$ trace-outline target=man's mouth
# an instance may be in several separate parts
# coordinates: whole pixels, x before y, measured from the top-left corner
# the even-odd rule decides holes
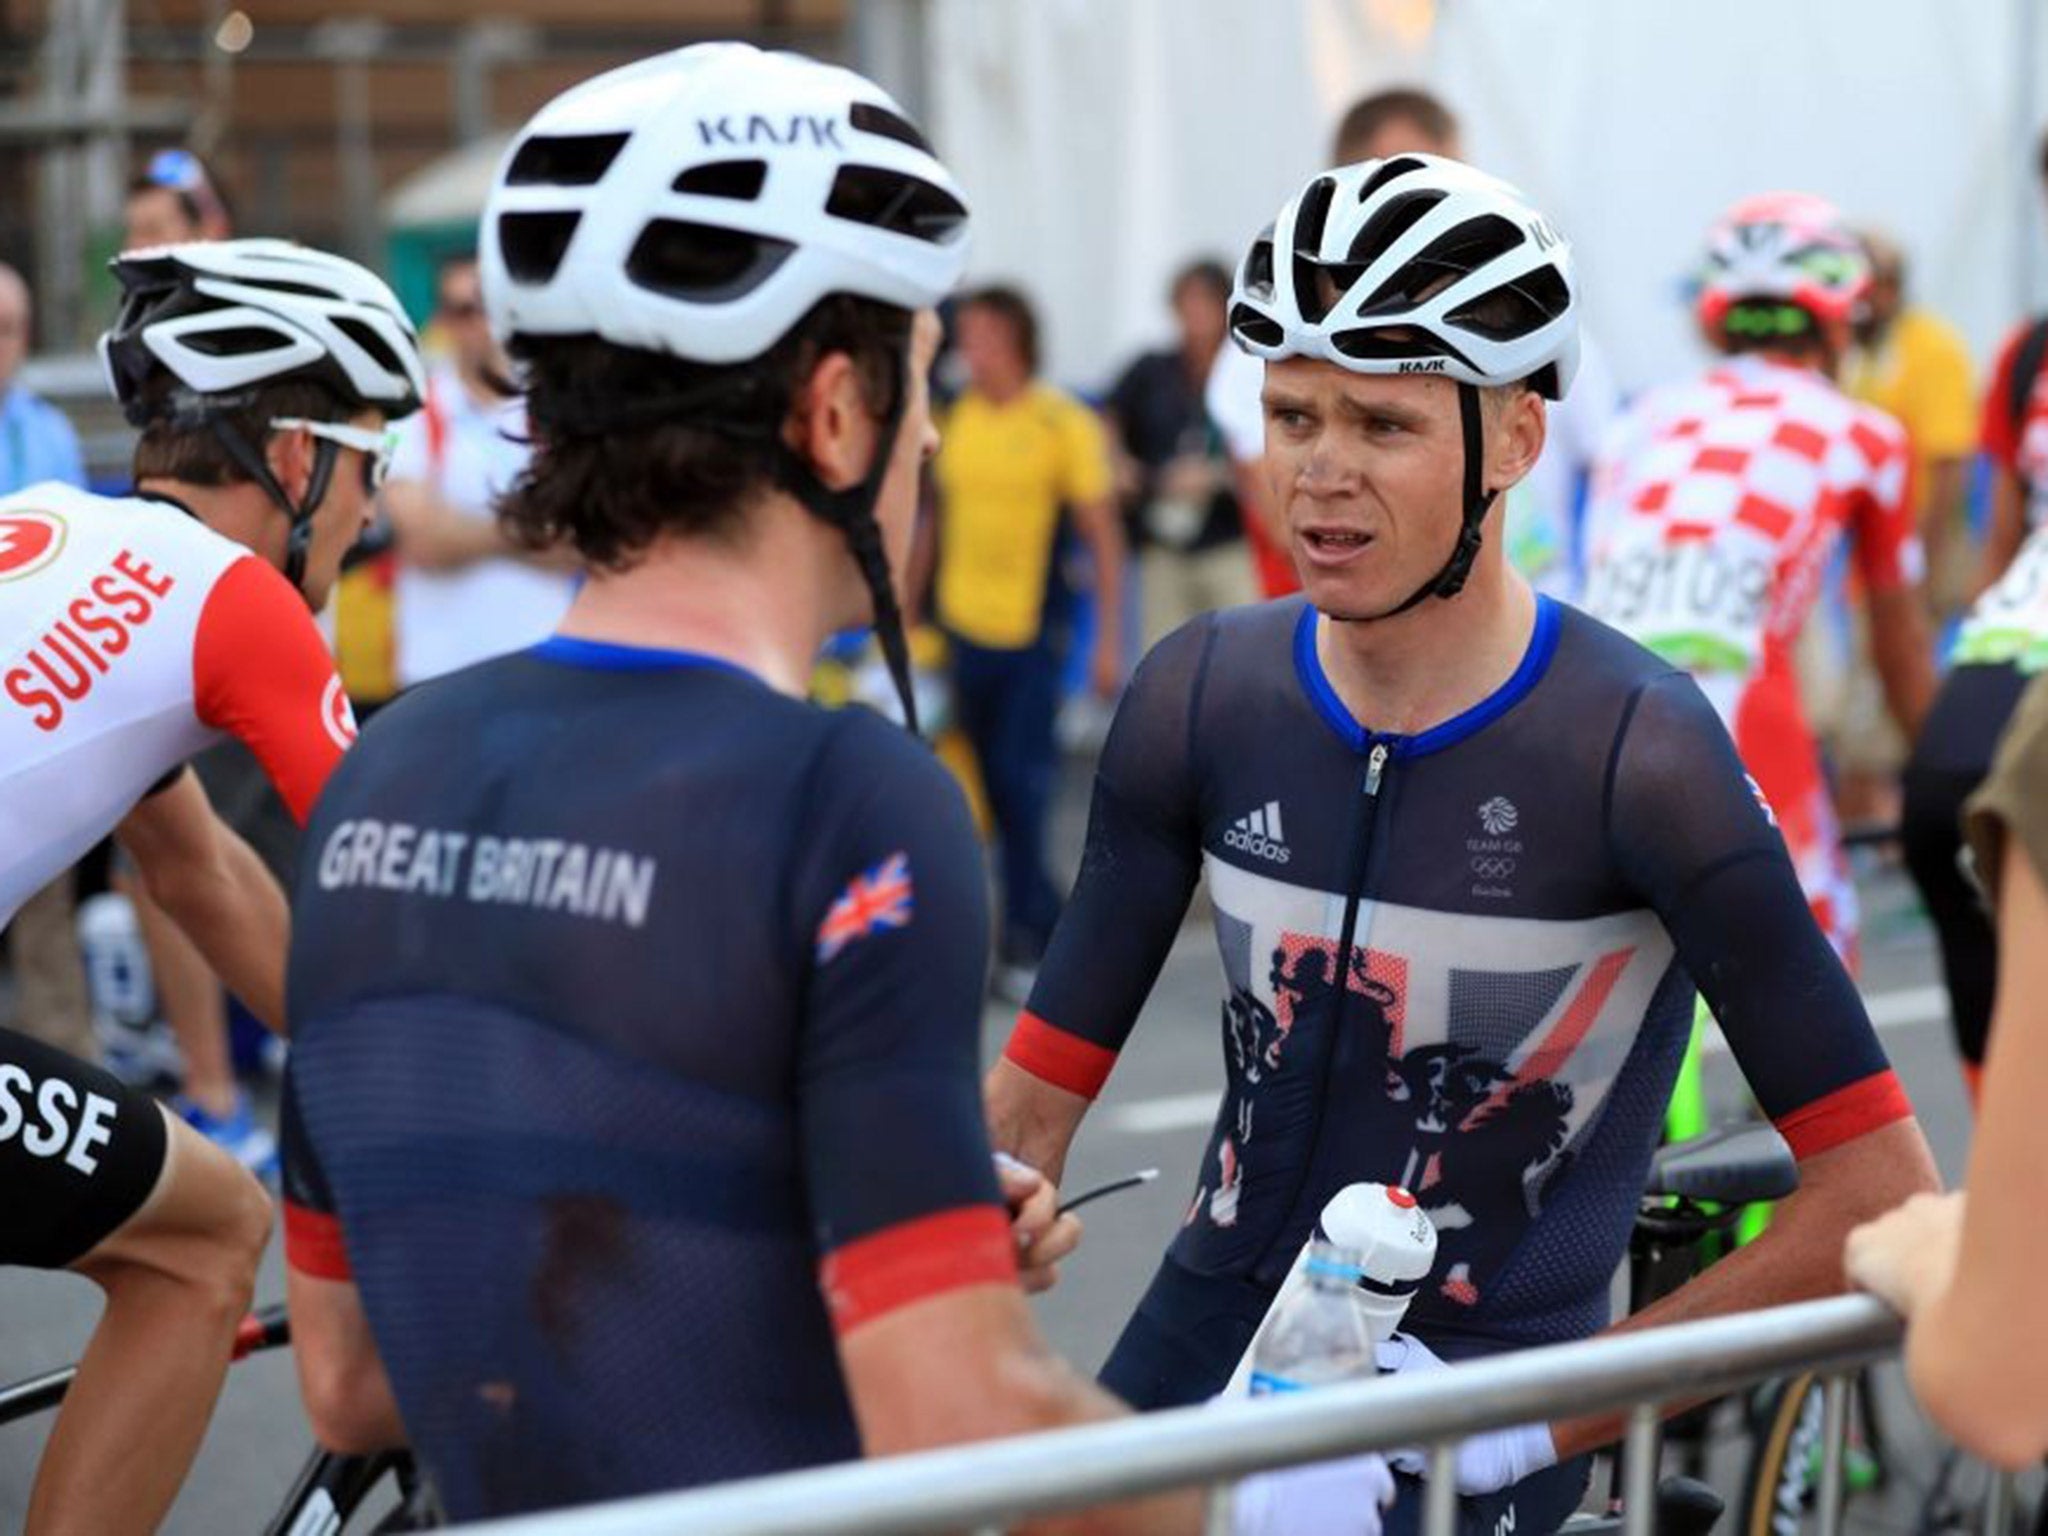
[[[1303,528],[1298,532],[1298,538],[1309,558],[1320,564],[1340,564],[1359,555],[1375,541],[1373,535],[1357,530],[1332,526]]]

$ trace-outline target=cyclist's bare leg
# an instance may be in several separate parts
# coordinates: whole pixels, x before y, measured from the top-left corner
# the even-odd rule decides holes
[[[165,1165],[149,1198],[131,1219],[70,1267],[102,1288],[107,1303],[44,1453],[29,1507],[25,1536],[90,1536],[155,1530],[174,1499],[200,1444],[230,1360],[235,1328],[247,1309],[271,1222],[270,1203],[260,1184],[229,1155],[168,1113]]]

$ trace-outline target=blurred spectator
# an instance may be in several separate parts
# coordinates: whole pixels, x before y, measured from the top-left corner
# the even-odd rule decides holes
[[[22,1032],[88,1061],[96,1058],[83,971],[75,931],[74,878],[68,871],[22,906],[8,929],[15,984],[16,1027]],[[83,488],[85,481],[79,442],[63,413],[18,382],[16,376],[27,355],[32,327],[32,299],[27,283],[14,268],[0,263],[0,495],[10,495],[26,487],[52,480]]]
[[[934,473],[940,497],[935,607],[951,642],[957,716],[979,760],[998,837],[1004,913],[997,980],[1003,994],[1020,1000],[1059,914],[1061,902],[1046,867],[1045,833],[1057,766],[1055,725],[1070,606],[1058,558],[1064,520],[1070,519],[1091,553],[1098,612],[1091,666],[1093,688],[1104,697],[1114,696],[1121,674],[1123,540],[1113,506],[1109,454],[1099,419],[1078,400],[1038,379],[1038,323],[1028,300],[1011,288],[990,287],[964,297],[957,313],[957,338],[968,386],[947,415]]]
[[[1582,330],[1579,366],[1567,399],[1547,407],[1548,441],[1536,468],[1505,496],[1503,539],[1511,561],[1540,590],[1568,600],[1576,600],[1584,579],[1581,521],[1587,477],[1604,432],[1619,408],[1619,395],[1601,351]],[[1264,422],[1260,401],[1264,365],[1226,341],[1209,378],[1205,401],[1239,470],[1239,491],[1262,585],[1270,598],[1296,589],[1286,529],[1275,522],[1263,482]],[[1414,153],[1463,158],[1457,117],[1434,95],[1417,87],[1396,87],[1358,99],[1340,121],[1332,148],[1332,164],[1341,165]]]
[[[1926,308],[1908,303],[1906,255],[1894,241],[1877,231],[1864,231],[1862,239],[1871,261],[1872,285],[1856,330],[1857,346],[1846,366],[1844,384],[1849,393],[1892,415],[1906,429],[1914,456],[1917,517],[1928,561],[1927,590],[1936,625],[1944,625],[1969,606],[1976,565],[1968,513],[1969,479],[1977,432],[1974,386],[1968,349],[1956,328]]]
[[[2048,519],[2048,414],[2048,315],[2024,321],[2008,335],[1998,354],[1982,406],[1980,444],[1992,462],[1993,474],[1989,518],[1976,589],[1981,590],[1996,581],[2011,563],[2028,533]],[[2048,191],[2048,131],[2038,145],[2037,171]]]
[[[1850,1235],[1844,1261],[1853,1282],[1885,1299],[1909,1320],[1905,1361],[1909,1382],[1930,1416],[1961,1448],[2007,1469],[2021,1470],[2048,1455],[2048,1318],[2034,1290],[2048,1247],[2040,1212],[2048,1193],[2048,1125],[2038,1107],[2048,1088],[2048,1031],[2038,1001],[2048,986],[2048,676],[2030,685],[2000,746],[1991,774],[1971,804],[1966,825],[1984,890],[1995,897],[1998,929],[1998,976],[1979,1121],[1966,1178],[1967,1194],[1922,1195]]]
[[[233,233],[232,211],[201,158],[187,149],[174,148],[158,151],[147,163],[145,171],[131,182],[126,203],[124,250],[195,241],[226,239]]]
[[[1177,346],[1138,357],[1121,376],[1105,403],[1123,457],[1127,537],[1139,554],[1141,610],[1146,648],[1198,614],[1255,600],[1257,592],[1228,456],[1203,404],[1203,388],[1223,342],[1231,278],[1223,264],[1205,259],[1178,272],[1168,293],[1178,329]]]
[[[395,612],[397,683],[408,688],[459,668],[538,642],[554,629],[572,598],[573,580],[564,570],[517,550],[500,530],[492,510],[496,499],[523,471],[529,457],[524,404],[507,392],[509,365],[493,339],[484,313],[479,270],[474,254],[445,261],[437,275],[435,326],[447,350],[446,360],[430,372],[424,408],[402,424],[384,504],[395,535],[398,560]]]

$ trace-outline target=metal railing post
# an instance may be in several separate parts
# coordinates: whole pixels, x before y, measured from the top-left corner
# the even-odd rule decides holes
[[[1234,1505],[1236,1484],[1220,1483],[1211,1486],[1206,1497],[1205,1536],[1232,1536]]]
[[[1623,1452],[1624,1482],[1623,1507],[1623,1536],[1652,1536],[1654,1523],[1660,1420],[1658,1404],[1645,1403],[1631,1410]]]
[[[2012,1520],[2014,1485],[2012,1474],[1993,1467],[1984,1505],[1983,1526],[1984,1536],[2009,1536]]]
[[[1817,1502],[1819,1536],[1835,1536],[1841,1530],[1848,1426],[1849,1379],[1841,1374],[1826,1377],[1823,1387],[1822,1466]]]
[[[1422,1530],[1424,1536],[1452,1536],[1456,1528],[1457,1506],[1456,1462],[1457,1442],[1443,1441],[1431,1447],[1426,1477]]]

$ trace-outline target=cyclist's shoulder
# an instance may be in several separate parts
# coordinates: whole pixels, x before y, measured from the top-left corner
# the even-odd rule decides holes
[[[1619,629],[1567,603],[1546,598],[1556,617],[1555,655],[1543,678],[1555,695],[1570,695],[1573,706],[1590,697],[1604,697],[1623,704],[1647,690],[1692,687],[1687,674]]]
[[[1206,684],[1212,676],[1232,675],[1254,679],[1288,675],[1289,658],[1298,643],[1313,643],[1313,612],[1299,593],[1267,601],[1223,608],[1199,614],[1165,636],[1146,652],[1133,685],[1147,692],[1192,690]]]

